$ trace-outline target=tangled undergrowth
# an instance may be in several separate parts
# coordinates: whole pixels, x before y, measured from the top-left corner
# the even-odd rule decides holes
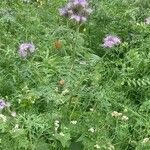
[[[0,150],[93,150],[97,149],[104,150],[150,150],[150,44],[150,4],[149,0],[91,0],[71,0],[67,2],[64,0],[5,0],[0,2],[0,97]]]

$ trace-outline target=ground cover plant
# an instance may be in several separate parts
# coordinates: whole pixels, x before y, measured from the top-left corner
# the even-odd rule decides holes
[[[103,150],[150,150],[150,44],[150,0],[71,0],[67,1],[63,0],[4,0],[0,2],[0,150],[94,150],[98,149]]]

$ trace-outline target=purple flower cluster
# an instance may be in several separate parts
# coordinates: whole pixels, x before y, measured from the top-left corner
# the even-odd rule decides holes
[[[31,43],[22,43],[19,47],[19,51],[18,51],[21,57],[26,57],[28,53],[29,53],[29,54],[34,52],[35,50],[35,46]]]
[[[67,5],[59,9],[59,12],[61,16],[65,16],[71,18],[69,19],[74,20],[78,22],[84,22],[86,21],[88,16],[92,11],[92,9],[87,6],[89,5],[87,1],[88,0],[69,0],[67,4],[65,4]]]
[[[109,47],[110,48],[114,46],[115,45],[117,45],[121,43],[121,39],[119,37],[111,35],[107,35],[103,40],[104,44],[102,45],[105,47]]]
[[[4,100],[0,99],[0,109],[3,109],[6,105],[6,104]]]

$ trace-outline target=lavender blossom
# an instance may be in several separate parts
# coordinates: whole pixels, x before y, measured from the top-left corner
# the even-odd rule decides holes
[[[146,25],[147,24],[150,24],[150,17],[147,17],[145,20]]]
[[[88,3],[87,0],[69,0],[67,4],[64,7],[60,8],[59,9],[59,14],[62,16],[68,17],[72,20],[75,20],[77,22],[84,22],[86,21],[88,16],[92,11],[92,9],[88,7]]]
[[[35,46],[31,43],[24,43],[20,45],[19,48],[19,53],[21,57],[26,57],[28,53],[33,53],[35,50]]]
[[[6,104],[4,100],[0,99],[0,109],[3,109],[6,105]]]
[[[121,41],[119,37],[111,35],[109,35],[105,37],[103,41],[104,42],[103,46],[105,47],[109,47],[110,48],[114,46],[115,45],[117,45],[121,43]]]
[[[73,4],[76,5],[80,5],[84,7],[89,4],[87,2],[86,0],[72,0]]]
[[[59,8],[59,14],[62,16],[66,15],[68,12],[67,13],[68,9],[65,7],[61,7],[63,8]]]
[[[73,19],[77,21],[78,22],[80,22],[81,17],[77,15],[71,15],[70,19]]]

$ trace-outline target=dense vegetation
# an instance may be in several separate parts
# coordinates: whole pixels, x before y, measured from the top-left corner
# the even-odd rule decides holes
[[[76,5],[77,0],[73,0],[66,10],[67,1],[63,0],[1,0],[0,5],[0,150],[92,150],[96,149],[105,150],[150,150],[150,17],[150,0],[88,0],[89,6],[85,0],[80,0],[82,6]]]

